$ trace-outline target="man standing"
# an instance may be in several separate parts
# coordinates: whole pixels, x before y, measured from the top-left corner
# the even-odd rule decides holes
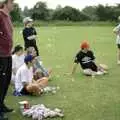
[[[13,33],[11,20],[9,14],[13,9],[13,0],[0,0],[0,120],[6,120],[8,119],[4,117],[4,113],[8,112],[12,112],[13,110],[14,109],[10,109],[5,106],[4,101],[5,97],[7,93],[8,88],[10,83],[11,78],[12,66],[12,59],[11,55],[12,43],[12,37]]]
[[[116,41],[116,42],[118,49],[118,64],[120,65],[120,23],[119,24],[119,25],[116,26],[113,30],[113,31],[116,35],[117,36]],[[120,21],[120,16],[118,17],[119,23]]]

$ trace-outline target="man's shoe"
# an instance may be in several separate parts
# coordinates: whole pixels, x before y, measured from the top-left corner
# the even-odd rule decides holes
[[[8,118],[3,115],[5,114],[1,113],[0,114],[0,120],[8,120]]]
[[[13,109],[9,108],[4,105],[2,108],[2,112],[5,113],[9,112],[13,112]]]

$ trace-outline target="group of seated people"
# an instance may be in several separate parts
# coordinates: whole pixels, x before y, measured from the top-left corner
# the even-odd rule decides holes
[[[30,95],[34,94],[37,95],[41,94],[42,90],[46,85],[47,87],[49,77],[50,77],[51,70],[48,70],[45,68],[44,67],[41,60],[40,61],[40,57],[36,55],[36,51],[35,51],[34,47],[31,47],[27,48],[25,52],[24,51],[23,47],[20,45],[16,45],[18,46],[15,46],[12,57],[12,83],[14,84],[15,92],[20,94],[23,95]]]
[[[37,56],[36,51],[34,48],[35,47],[31,47],[27,48],[25,52],[24,51],[22,46],[18,45],[14,48],[14,49],[12,57],[12,83],[14,83],[15,88],[15,92],[19,93],[22,95],[30,95],[34,94],[38,95],[42,93],[42,89],[48,85],[48,80],[50,77],[51,70],[47,70],[43,65],[41,59],[40,61],[40,56]],[[90,49],[89,43],[87,41],[83,41],[80,46],[80,50],[79,51],[76,55],[75,57],[74,64],[72,71],[72,74],[74,74],[78,64],[79,63],[81,67],[84,74],[88,76],[102,75],[107,73],[108,67],[105,65],[104,64],[96,65],[95,61],[95,57],[93,52]]]

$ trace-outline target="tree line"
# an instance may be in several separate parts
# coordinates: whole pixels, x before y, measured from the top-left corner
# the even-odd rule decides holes
[[[83,9],[81,10],[74,8],[70,6],[61,7],[61,5],[59,5],[55,8],[57,9],[49,9],[46,3],[47,2],[37,2],[34,6],[34,7],[30,9],[26,6],[23,11],[21,9],[18,4],[15,3],[14,6],[15,10],[11,12],[11,16],[13,21],[22,21],[23,18],[29,16],[35,20],[48,21],[56,20],[73,21],[117,21],[118,16],[120,16],[120,4],[116,4],[116,6],[112,6],[106,5],[105,6],[101,4],[100,4],[96,6],[87,6]]]

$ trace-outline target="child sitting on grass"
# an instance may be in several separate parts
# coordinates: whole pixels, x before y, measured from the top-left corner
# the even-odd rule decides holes
[[[73,75],[77,67],[78,63],[80,64],[83,70],[83,73],[86,75],[94,76],[95,75],[102,75],[106,73],[107,73],[107,66],[102,64],[98,65],[96,65],[95,61],[95,57],[93,53],[89,48],[89,45],[87,41],[83,41],[80,46],[81,49],[80,50],[76,55],[74,62],[74,65],[72,71],[72,73]]]
[[[28,49],[27,47],[26,53],[27,55],[31,55],[35,57],[35,63],[33,69],[34,67],[34,72],[35,80],[37,78],[38,79],[39,78],[46,77],[50,78],[50,75],[52,71],[51,69],[46,69],[42,63],[41,59],[40,61],[40,56],[37,56],[36,51],[34,48],[35,47],[29,47]]]
[[[37,95],[41,94],[43,88],[47,86],[48,82],[48,78],[46,77],[42,77],[44,78],[38,79],[36,82],[33,78],[33,66],[35,62],[35,57],[31,56],[33,55],[28,55],[26,56],[25,57],[24,62],[25,62],[18,70],[15,77],[15,89],[16,93],[18,93],[22,95],[30,95],[34,94]]]

